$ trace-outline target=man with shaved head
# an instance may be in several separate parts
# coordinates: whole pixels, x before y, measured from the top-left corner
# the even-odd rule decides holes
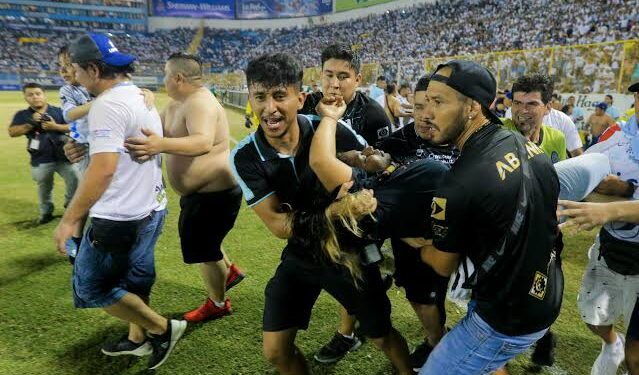
[[[128,138],[125,145],[133,155],[142,160],[159,153],[168,153],[167,167],[169,180],[174,190],[181,196],[180,205],[179,231],[184,262],[188,264],[199,263],[208,294],[205,303],[198,308],[183,315],[187,321],[196,322],[220,318],[232,312],[230,301],[225,295],[226,290],[241,281],[244,276],[236,266],[230,263],[221,246],[223,239],[233,226],[241,204],[242,193],[233,176],[227,161],[229,156],[229,128],[224,109],[203,83],[202,63],[197,56],[183,53],[176,53],[170,56],[165,66],[165,85],[168,94],[172,99],[161,116],[164,129],[164,138],[144,129],[145,137]]]
[[[467,375],[492,373],[516,355],[524,351],[544,335],[559,313],[563,291],[563,278],[560,262],[562,244],[555,215],[559,190],[558,178],[550,161],[540,148],[517,133],[502,129],[500,120],[488,109],[495,97],[496,83],[494,76],[482,66],[470,61],[455,60],[439,66],[431,77],[426,93],[423,119],[431,134],[431,142],[437,144],[453,143],[460,151],[460,155],[433,197],[431,217],[432,221],[433,244],[421,247],[421,258],[442,276],[449,276],[457,267],[462,256],[472,261],[476,270],[463,285],[473,291],[467,315],[441,340],[430,355],[420,374],[450,374]]]

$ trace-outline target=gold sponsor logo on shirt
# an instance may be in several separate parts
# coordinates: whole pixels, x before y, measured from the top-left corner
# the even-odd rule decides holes
[[[529,292],[530,295],[540,300],[543,300],[546,292],[548,281],[548,277],[541,272],[537,271],[535,274],[531,288]]]
[[[432,210],[431,215],[432,218],[436,220],[445,220],[445,216],[447,199],[445,198],[434,197],[431,206]]]

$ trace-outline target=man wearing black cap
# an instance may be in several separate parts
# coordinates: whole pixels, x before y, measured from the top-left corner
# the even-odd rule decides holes
[[[116,356],[125,354],[139,356],[150,355],[149,368],[154,369],[163,364],[186,329],[186,321],[168,320],[148,307],[148,300],[155,278],[154,247],[163,227],[166,210],[166,194],[163,183],[160,156],[152,156],[148,162],[139,163],[126,153],[124,142],[127,137],[141,136],[143,127],[162,135],[161,121],[157,111],[148,109],[138,88],[128,80],[135,57],[120,53],[106,35],[90,33],[77,39],[70,47],[71,58],[78,82],[96,97],[88,114],[90,161],[75,195],[54,233],[54,239],[60,252],[64,252],[65,244],[81,220],[87,215],[91,217],[91,223],[84,236],[74,265],[73,276],[74,304],[80,308],[102,308],[111,315],[128,322],[130,328],[128,334],[117,342],[104,345],[102,351],[105,355]]]
[[[559,188],[558,179],[552,165],[541,149],[518,134],[502,129],[498,118],[488,110],[495,97],[496,83],[491,73],[474,62],[457,60],[439,66],[431,78],[426,94],[425,120],[432,132],[432,142],[438,144],[452,142],[460,149],[460,155],[435,195],[432,206],[433,245],[421,247],[422,259],[428,263],[441,275],[448,276],[456,269],[462,256],[474,262],[476,271],[464,284],[474,292],[466,317],[445,336],[431,354],[420,374],[484,374],[497,370],[517,354],[524,351],[544,335],[559,313],[563,291],[563,276],[560,265],[561,240],[555,215]]]

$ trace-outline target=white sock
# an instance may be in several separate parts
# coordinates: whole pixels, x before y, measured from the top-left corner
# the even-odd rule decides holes
[[[225,303],[226,302],[218,302],[214,300],[212,300],[214,304],[216,307],[220,308],[224,307]]]
[[[343,334],[340,331],[340,334],[344,337],[352,340],[353,339],[355,335],[354,336],[354,331],[351,335],[347,335]]]

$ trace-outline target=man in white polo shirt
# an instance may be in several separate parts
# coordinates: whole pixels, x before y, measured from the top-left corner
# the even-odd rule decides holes
[[[103,345],[102,353],[112,356],[127,354],[139,356],[150,354],[149,369],[156,369],[166,360],[186,328],[186,321],[168,320],[148,307],[148,298],[155,279],[154,247],[163,227],[166,210],[166,195],[163,183],[160,156],[155,156],[143,164],[138,162],[125,152],[124,140],[128,137],[141,135],[142,126],[162,133],[161,120],[156,110],[147,109],[139,89],[128,80],[135,57],[120,53],[106,35],[90,33],[79,37],[70,47],[71,58],[78,82],[96,97],[88,116],[89,127],[90,161],[75,195],[54,233],[54,237],[59,251],[64,253],[65,243],[71,236],[79,221],[88,214],[92,221],[84,235],[74,266],[73,275],[74,304],[79,308],[103,308],[108,314],[129,322],[129,333],[119,341]]]

